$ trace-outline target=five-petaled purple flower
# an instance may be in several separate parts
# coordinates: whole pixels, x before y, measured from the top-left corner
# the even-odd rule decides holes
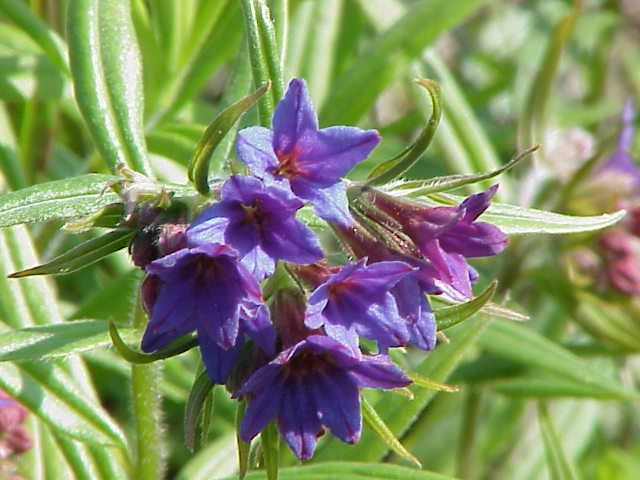
[[[338,272],[330,276],[310,294],[305,317],[305,325],[313,330],[323,327],[328,335],[357,351],[359,347],[358,335],[377,341],[381,350],[406,344],[409,339],[407,324],[400,315],[395,298],[389,290],[405,277],[413,272],[413,268],[404,262],[388,261],[367,265],[364,259],[356,263],[347,264]]]
[[[355,127],[337,126],[319,129],[316,115],[303,79],[292,79],[284,97],[276,107],[272,122],[273,131],[262,127],[250,127],[238,132],[237,149],[240,159],[246,164],[253,175],[267,179],[288,180],[291,189],[298,197],[311,203],[317,215],[326,220],[342,225],[349,225],[352,221],[348,208],[345,184],[340,180],[353,166],[366,158],[379,142],[379,134],[374,130],[363,130]]]
[[[237,250],[245,266],[260,280],[272,274],[278,259],[300,264],[309,264],[323,257],[323,252],[313,231],[295,218],[296,211],[303,206],[303,202],[291,194],[291,192],[277,185],[266,185],[258,179],[235,174],[224,183],[221,192],[221,200],[208,208],[198,217],[187,231],[187,237],[190,244],[203,245],[214,243],[224,243]]]
[[[274,347],[274,331],[262,299],[260,288],[255,278],[238,260],[235,251],[227,246],[215,243],[184,248],[154,261],[146,267],[148,276],[143,285],[143,298],[150,320],[142,340],[142,350],[146,352],[153,351],[192,331],[197,330],[202,357],[212,381],[222,384],[226,381],[246,333],[266,352],[272,352]]]
[[[348,443],[358,442],[361,433],[360,388],[366,387],[382,389],[392,389],[406,386],[412,382],[384,355],[367,356],[354,351],[332,338],[322,335],[312,335],[281,352],[276,358],[252,374],[235,396],[247,396],[249,401],[248,407],[240,427],[240,437],[248,442],[259,433],[273,418],[277,419],[278,427],[287,444],[299,459],[309,459],[313,455],[317,438],[322,432],[323,425],[329,428],[333,435]]]

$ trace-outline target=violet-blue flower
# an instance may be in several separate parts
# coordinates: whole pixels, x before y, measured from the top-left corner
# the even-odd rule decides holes
[[[187,231],[187,237],[190,244],[224,243],[231,246],[238,251],[244,265],[260,280],[273,273],[276,261],[281,260],[301,264],[310,264],[323,256],[323,252],[313,231],[295,218],[297,210],[303,206],[302,202],[286,189],[274,184],[266,185],[258,179],[240,175],[236,175],[229,178],[222,187],[221,200],[208,208],[199,215]]]
[[[628,177],[634,189],[640,187],[640,169],[636,164],[630,152],[633,143],[634,127],[634,120],[635,114],[633,102],[631,100],[627,100],[624,105],[621,116],[622,122],[622,128],[619,135],[616,148],[612,154],[601,164],[597,170],[599,174],[611,172],[612,173],[616,172]]]
[[[381,262],[370,265],[363,259],[356,263],[347,264],[338,272],[330,276],[310,294],[305,316],[305,325],[314,330],[322,327],[328,335],[350,347],[355,352],[359,345],[358,335],[377,341],[381,350],[391,347],[405,345],[410,337],[406,323],[401,316],[395,298],[389,291],[402,279],[414,271],[407,263],[393,261]]]
[[[253,374],[234,396],[248,396],[248,406],[240,428],[240,435],[243,440],[250,441],[274,418],[284,439],[296,456],[302,460],[311,458],[323,425],[329,428],[334,435],[346,443],[355,443],[360,439],[362,419],[360,409],[360,387],[391,389],[407,386],[412,381],[384,355],[369,356],[353,351],[330,337],[322,335],[312,335],[280,353],[276,358]]]
[[[337,126],[319,129],[317,118],[304,81],[300,79],[292,79],[284,96],[275,109],[271,130],[261,127],[246,128],[238,133],[237,150],[240,158],[254,175],[279,180],[288,179],[292,192],[312,204],[317,215],[326,220],[343,225],[349,225],[352,221],[348,208],[345,183],[340,180],[353,166],[366,158],[379,142],[379,134],[374,130],[363,130],[355,127]]]
[[[197,330],[201,353],[211,379],[216,383],[225,383],[245,334],[249,335],[259,346],[268,352],[273,350],[275,335],[262,299],[259,285],[249,271],[239,262],[235,251],[228,246],[217,244],[208,244],[182,249],[154,261],[146,267],[148,275],[143,285],[143,300],[150,320],[142,340],[141,349],[146,352],[153,351],[192,331]]]

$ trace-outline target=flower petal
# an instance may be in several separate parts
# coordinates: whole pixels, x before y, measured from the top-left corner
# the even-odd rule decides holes
[[[286,260],[284,261],[300,264],[309,264],[321,259],[324,255],[319,242],[314,232],[308,227],[294,218],[290,218],[285,221],[266,225],[263,231],[262,245],[264,249],[272,258]]]
[[[357,384],[361,387],[384,389],[392,389],[404,387],[411,384],[411,380],[406,376],[402,370],[392,363],[388,356],[384,355],[376,355],[374,356],[364,356],[361,362],[360,362],[350,369],[350,375],[356,380]]]
[[[246,303],[241,306],[241,318],[242,324],[247,334],[267,355],[275,355],[275,331],[269,317],[269,309],[263,304],[248,304]]]
[[[492,198],[498,190],[499,185],[495,184],[486,190],[468,197],[461,203],[460,208],[464,209],[466,212],[462,220],[466,222],[471,222],[477,219],[489,206]]]
[[[246,164],[250,172],[254,175],[261,177],[270,169],[276,168],[278,164],[278,160],[273,150],[273,134],[268,128],[254,126],[241,130],[237,136],[237,153],[241,161]]]
[[[208,334],[201,326],[198,330],[198,337],[201,357],[211,381],[216,384],[224,384],[226,383],[242,347],[242,342],[238,342],[233,348],[225,349],[220,347]]]
[[[296,162],[301,171],[305,172],[305,176],[318,183],[334,183],[344,176],[358,163],[367,158],[371,151],[376,147],[380,140],[378,132],[374,130],[363,130],[356,127],[334,126],[310,133],[300,138],[296,146]]]
[[[272,121],[273,131],[273,149],[280,154],[289,154],[295,147],[297,142],[309,131],[316,131],[318,128],[317,118],[310,98],[304,80],[294,78],[290,82],[284,96],[276,107]]]
[[[281,408],[287,408],[287,406],[281,405],[282,392],[281,379],[277,379],[275,384],[272,384],[268,391],[264,391],[250,399],[243,419],[240,428],[240,437],[246,442],[248,442],[264,429],[267,424],[275,417]]]
[[[344,227],[349,227],[353,222],[349,209],[346,191],[346,185],[342,182],[327,185],[323,184],[319,184],[302,177],[298,177],[290,179],[291,189],[296,195],[312,204],[315,214],[327,221],[335,223]]]
[[[244,254],[241,260],[242,264],[260,281],[271,275],[275,270],[275,260],[263,249],[261,245],[256,245],[256,246]]]
[[[286,383],[281,403],[286,408],[281,408],[278,417],[278,427],[284,439],[299,460],[306,460],[312,457],[316,444],[316,439],[321,430],[321,426],[318,416],[314,396],[310,394],[308,383],[304,385],[301,381],[291,380]]]
[[[329,428],[332,434],[347,443],[356,443],[360,438],[362,423],[359,388],[352,378],[342,370],[334,370],[324,374],[319,372],[313,385],[316,402],[321,423]]]

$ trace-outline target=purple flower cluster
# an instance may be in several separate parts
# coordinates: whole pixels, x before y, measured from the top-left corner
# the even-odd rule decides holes
[[[394,389],[408,385],[411,380],[387,357],[387,349],[412,344],[427,351],[435,346],[436,325],[425,294],[453,291],[464,297],[471,296],[471,283],[477,276],[465,258],[497,254],[507,242],[500,230],[476,219],[487,207],[495,188],[468,198],[458,207],[429,208],[405,204],[372,189],[362,189],[361,200],[369,206],[369,220],[383,225],[386,218],[393,218],[405,239],[402,248],[393,248],[359,224],[360,212],[350,207],[344,175],[356,164],[366,158],[380,140],[376,131],[343,126],[320,129],[303,80],[294,79],[274,113],[272,130],[261,127],[249,127],[238,133],[237,150],[250,175],[233,175],[222,185],[218,201],[204,209],[191,224],[173,223],[150,258],[138,254],[147,273],[142,289],[143,302],[150,319],[140,347],[150,353],[195,330],[202,358],[212,382],[227,385],[235,397],[248,400],[248,406],[239,435],[248,442],[274,419],[283,437],[299,459],[310,458],[324,426],[346,443],[357,442],[361,433],[360,388]],[[360,260],[341,266],[329,266],[315,233],[295,217],[305,203],[331,225]],[[360,336],[378,343],[377,354],[365,353],[360,346]],[[285,276],[293,276],[297,282],[279,283],[278,262],[287,264]],[[269,298],[264,300],[260,283],[268,286]]]

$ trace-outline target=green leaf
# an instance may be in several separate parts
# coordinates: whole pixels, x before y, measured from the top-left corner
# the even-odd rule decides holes
[[[416,465],[418,468],[422,468],[422,465],[414,455],[406,449],[387,426],[376,411],[362,395],[361,400],[363,417],[368,426],[374,430],[387,445],[392,450],[400,456]]]
[[[259,115],[261,124],[266,127],[270,126],[273,110],[277,102],[283,97],[284,86],[281,61],[273,24],[271,18],[269,8],[265,0],[241,0],[245,24],[245,29],[248,40],[249,55],[251,62],[254,82],[254,86],[263,85],[270,82],[272,86],[270,95],[262,98],[258,104]]]
[[[452,480],[452,477],[428,471],[388,464],[349,462],[328,462],[324,463],[313,463],[305,465],[280,469],[280,480],[326,480],[330,479],[351,480]],[[263,472],[252,472],[247,475],[246,480],[258,480],[267,478]],[[224,480],[231,480],[235,477],[228,477]]]
[[[152,353],[143,353],[130,348],[124,341],[117,328],[112,321],[109,325],[109,334],[114,345],[120,355],[129,362],[135,364],[146,364],[172,357],[183,353],[197,346],[199,342],[195,336],[187,334],[177,339]]]
[[[141,60],[128,1],[88,0],[70,0],[67,23],[71,65],[75,93],[78,104],[100,153],[113,172],[117,171],[118,164],[123,164],[146,175],[151,176],[143,133],[144,108],[142,86]]]
[[[429,146],[435,134],[440,121],[441,115],[440,88],[433,80],[420,79],[415,82],[428,91],[432,105],[432,113],[425,127],[415,142],[397,155],[391,159],[386,161],[374,168],[368,177],[368,184],[375,185],[382,185],[397,178],[411,168],[419,159]]]
[[[210,160],[212,153],[237,121],[258,99],[262,97],[269,88],[270,84],[266,83],[251,94],[231,105],[221,112],[206,129],[202,137],[198,143],[188,170],[189,176],[198,191],[203,194],[208,194],[210,190],[208,182]]]
[[[86,241],[69,250],[63,254],[44,264],[16,272],[9,275],[10,278],[18,278],[36,275],[50,275],[67,274],[78,270],[84,268],[97,262],[106,256],[127,247],[132,239],[136,234],[136,230],[124,229],[118,229],[109,232],[102,236]]]
[[[127,444],[124,434],[97,402],[81,391],[62,365],[56,361],[46,363],[38,362],[25,362],[18,364],[5,363],[2,367],[2,375],[0,375],[0,387],[15,398],[54,430],[81,441],[108,446],[118,446],[125,449]]]
[[[415,372],[407,372],[407,376],[411,379],[414,384],[421,387],[434,390],[453,393],[454,392],[458,392],[459,388],[456,386],[444,384],[433,380],[426,377]]]
[[[596,393],[606,394],[622,399],[630,399],[637,398],[637,394],[624,388],[618,381],[601,374],[567,350],[522,324],[496,319],[481,338],[480,343],[487,351],[510,359],[525,366],[539,368],[571,379],[591,388]]]
[[[111,203],[119,202],[119,198],[116,194],[107,190],[109,186],[120,178],[111,175],[90,174],[63,180],[43,183],[5,194],[0,196],[0,228],[23,223],[41,222],[53,219],[64,218],[74,218],[88,215]]]
[[[547,409],[544,403],[540,402],[538,405],[538,418],[543,439],[549,472],[552,480],[578,480],[575,467],[572,464],[565,453],[558,434],[554,426]]]
[[[407,64],[408,59],[416,56],[442,33],[449,30],[469,15],[484,2],[480,0],[432,0],[413,3],[403,16],[366,48],[353,62],[351,67],[334,82],[340,87],[333,89],[322,106],[320,118],[322,123],[329,125],[357,123],[368,110],[379,93],[394,79],[399,67]]]
[[[197,440],[197,427],[201,412],[206,399],[212,392],[214,385],[205,370],[200,373],[193,385],[186,404],[184,415],[184,437],[187,448],[192,452],[196,451],[199,446]]]
[[[279,434],[275,422],[272,421],[265,427],[261,433],[261,441],[263,462],[267,475],[267,480],[278,480],[279,452]]]
[[[444,330],[453,326],[463,321],[480,310],[486,303],[490,301],[494,294],[497,287],[497,281],[494,281],[478,296],[466,302],[433,311],[436,317],[437,326],[438,330]]]
[[[562,234],[592,232],[606,228],[615,224],[627,214],[623,209],[613,213],[594,216],[574,216],[561,214],[540,210],[493,202],[480,219],[498,226],[506,235],[543,234]],[[456,205],[462,202],[464,198],[452,195],[439,193],[429,197],[438,200],[433,205]]]
[[[235,436],[235,441],[237,453],[238,465],[238,475],[240,480],[244,480],[249,467],[249,457],[251,449],[251,441],[245,442],[240,436],[241,423],[246,412],[247,406],[247,401],[243,399],[239,399],[236,409],[235,420],[236,433]]]
[[[38,44],[47,55],[53,64],[61,70],[65,75],[69,75],[69,69],[67,60],[66,47],[63,40],[52,30],[21,0],[0,0],[0,11],[19,27],[37,44]]]
[[[408,196],[420,196],[453,189],[472,184],[495,177],[509,170],[526,157],[537,150],[540,146],[535,146],[517,154],[505,165],[491,172],[479,174],[465,175],[462,174],[438,177],[433,178],[425,181],[420,180],[414,181],[404,182],[392,188]]]
[[[85,320],[38,326],[12,330],[0,334],[0,361],[46,360],[84,352],[94,349],[107,347],[111,345],[107,324],[102,321]],[[134,329],[124,329],[125,338],[133,337]]]

